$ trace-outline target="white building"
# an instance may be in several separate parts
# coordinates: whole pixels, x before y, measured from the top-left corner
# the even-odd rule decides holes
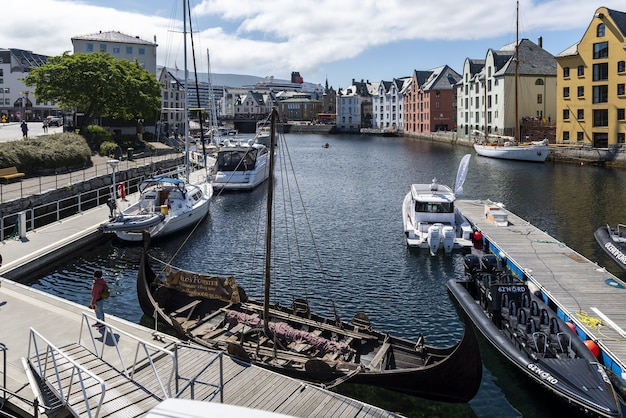
[[[462,81],[457,84],[458,135],[466,137],[474,136],[478,133],[486,133],[492,135],[515,136],[516,118],[518,122],[523,119],[542,119],[555,114],[556,110],[556,58],[541,47],[541,40],[538,45],[527,39],[521,39],[518,46],[517,107],[516,111],[515,42],[504,46],[499,50],[489,49],[484,60],[465,59]]]
[[[339,130],[350,132],[359,132],[361,128],[372,128],[372,103],[371,92],[368,86],[370,85],[369,81],[365,82],[357,82],[353,79],[351,85],[343,89],[340,88],[337,93],[337,114],[336,125]]]
[[[49,57],[20,49],[0,49],[0,122],[41,120],[47,116],[52,115],[56,116],[58,112],[57,102],[38,102],[33,92],[35,88],[26,86],[21,79],[27,76],[31,69],[38,67],[45,63]]]
[[[71,39],[75,53],[82,53],[105,52],[118,59],[124,59],[130,61],[137,60],[140,66],[156,76],[157,72],[156,59],[156,52],[157,46],[156,42],[151,42],[140,39],[138,36],[132,36],[113,31],[103,32],[101,31],[97,33],[73,37]]]
[[[411,81],[409,76],[404,78],[395,78],[391,81],[383,81],[376,83],[377,87],[376,92],[372,95],[373,117],[373,127],[382,131],[386,129],[401,131],[403,126],[403,91],[405,87]]]

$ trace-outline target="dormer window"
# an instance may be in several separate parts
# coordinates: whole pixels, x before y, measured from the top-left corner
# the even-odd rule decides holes
[[[605,35],[605,33],[606,27],[604,23],[600,23],[597,27],[597,37],[604,37]]]

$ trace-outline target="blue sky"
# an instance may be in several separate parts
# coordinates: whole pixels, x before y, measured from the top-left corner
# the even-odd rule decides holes
[[[241,74],[288,79],[292,71],[299,71],[306,82],[323,83],[327,80],[335,88],[348,86],[352,79],[377,81],[410,76],[413,70],[426,70],[446,64],[461,74],[465,58],[483,59],[489,48],[497,49],[515,40],[516,0],[288,0],[191,0],[195,47],[199,72],[207,72],[207,48],[210,52],[211,72]],[[158,43],[157,64],[183,68],[182,0],[30,0],[26,2],[3,2],[1,14],[5,17],[0,28],[0,47],[24,49],[47,55],[58,55],[72,50],[71,37],[105,31],[118,31]],[[546,51],[556,55],[581,39],[598,7],[603,7],[626,12],[624,0],[520,0],[519,28],[520,38],[527,38],[536,43],[541,35]]]

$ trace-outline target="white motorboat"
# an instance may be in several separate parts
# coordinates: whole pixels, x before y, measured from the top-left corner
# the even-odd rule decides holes
[[[257,122],[256,129],[255,138],[255,142],[267,146],[269,146],[270,137],[271,133],[270,125],[267,120]]]
[[[404,228],[407,245],[413,247],[428,248],[431,255],[436,255],[441,248],[445,254],[449,254],[455,249],[469,249],[473,244],[472,238],[473,230],[469,222],[454,205],[457,194],[462,194],[462,187],[467,171],[470,155],[466,154],[460,163],[455,190],[453,191],[449,186],[438,184],[436,177],[430,184],[412,184],[411,189],[404,199],[402,209]]]
[[[117,213],[107,222],[100,225],[99,229],[104,232],[115,233],[117,237],[125,241],[142,241],[144,232],[148,232],[153,240],[193,226],[207,215],[213,190],[209,182],[202,182],[195,185],[178,178],[160,177],[154,177],[144,180],[139,187],[140,194],[137,201]]]
[[[211,178],[214,189],[219,190],[251,190],[269,178],[269,154],[268,149],[265,145],[250,140],[245,143],[226,140],[223,146],[218,149],[216,160]]]
[[[535,141],[527,143],[505,142],[504,143],[494,142],[474,143],[474,149],[478,155],[493,158],[524,161],[541,162],[545,161],[549,153],[549,146],[547,140],[542,141]]]

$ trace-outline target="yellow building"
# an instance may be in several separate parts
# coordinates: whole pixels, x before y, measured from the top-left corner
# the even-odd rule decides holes
[[[626,103],[626,13],[602,7],[597,9],[588,28],[579,42],[557,55],[557,144],[572,144],[589,146],[597,148],[611,148],[624,147],[626,132],[626,119],[625,115]]]

